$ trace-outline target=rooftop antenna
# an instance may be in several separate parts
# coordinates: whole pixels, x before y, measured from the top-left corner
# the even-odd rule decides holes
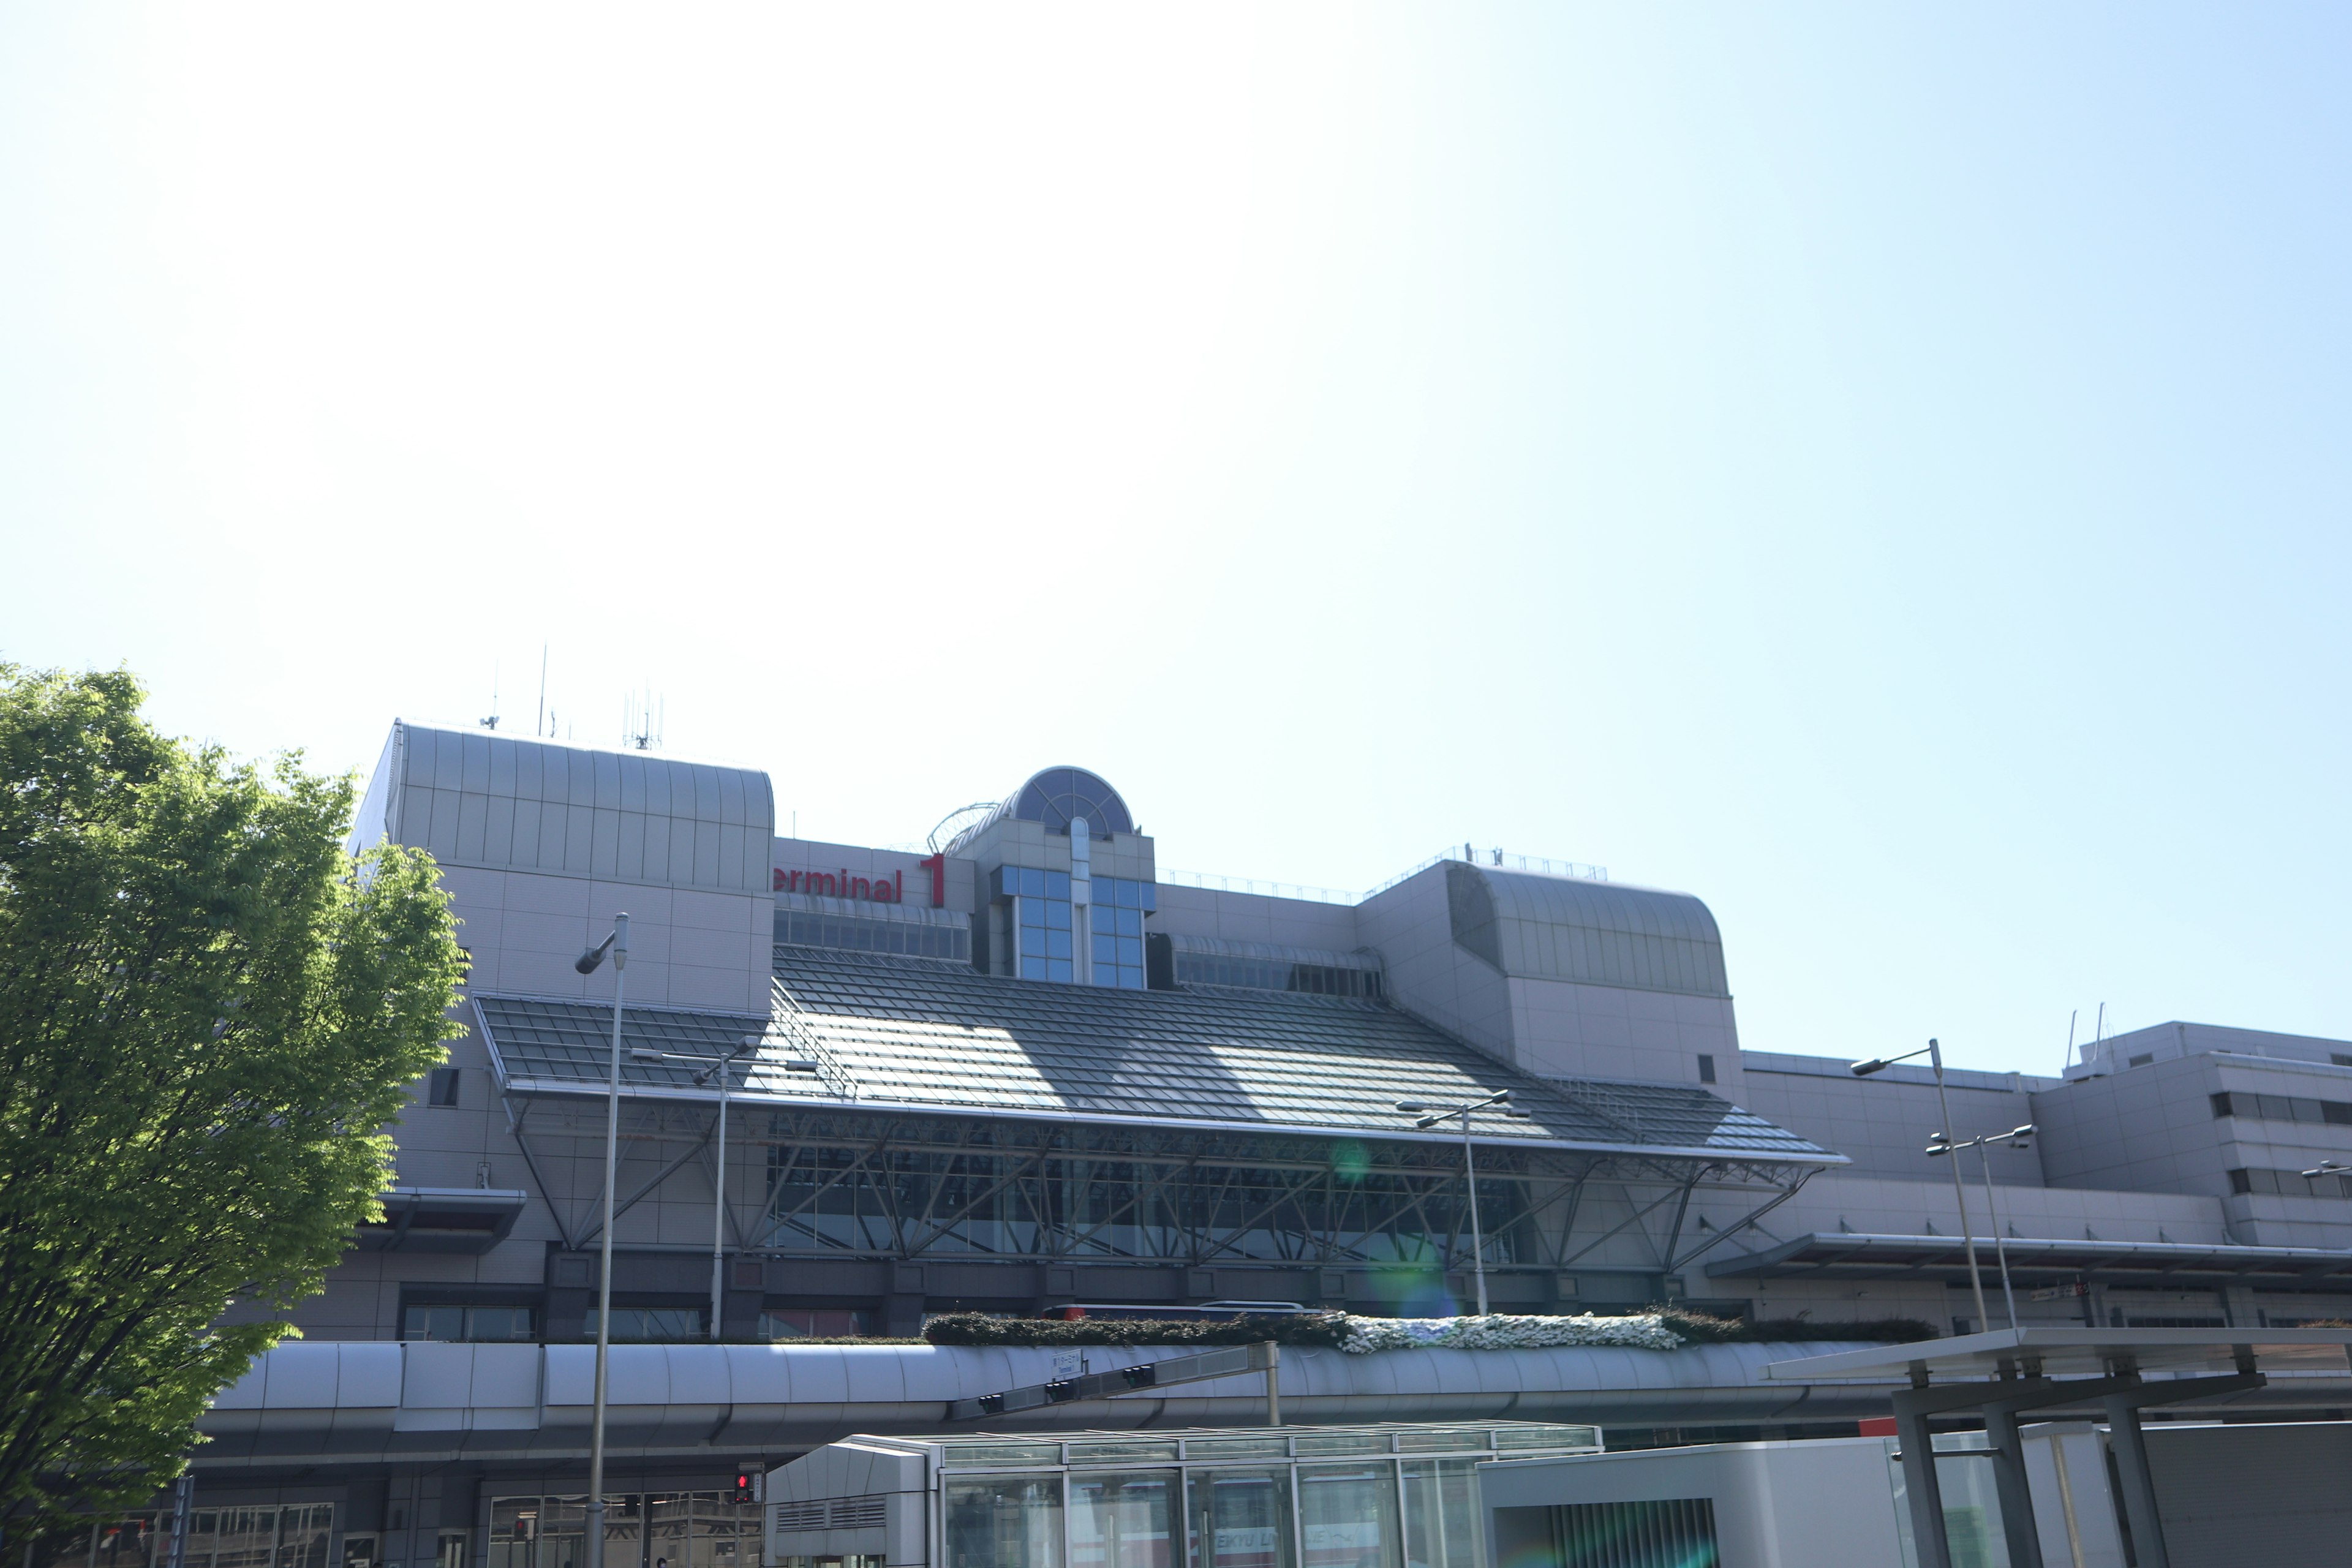
[[[548,658],[548,646],[543,641],[541,675],[540,684],[539,709],[534,732],[535,736],[550,734],[549,717],[546,708],[546,683]]]
[[[2067,1067],[2073,1065],[2074,1055],[2074,1039],[2079,1016],[2079,1009],[2070,1010],[2070,1020],[2065,1056],[2062,1063],[2062,1075]]]
[[[481,727],[495,731],[499,721],[499,664],[494,658],[493,689],[493,698],[490,715],[477,721]]]
[[[663,724],[666,714],[666,698],[656,699],[648,686],[642,699],[633,692],[625,700],[623,736],[624,743],[642,752],[663,743]]]

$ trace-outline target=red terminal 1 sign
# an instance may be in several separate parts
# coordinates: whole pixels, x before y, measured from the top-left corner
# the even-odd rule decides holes
[[[772,890],[887,903],[903,902],[903,873],[895,871],[886,878],[852,877],[845,868],[837,871],[789,870],[777,867],[773,871]],[[930,873],[930,904],[937,909],[945,905],[945,854],[938,854],[919,861],[919,866]]]

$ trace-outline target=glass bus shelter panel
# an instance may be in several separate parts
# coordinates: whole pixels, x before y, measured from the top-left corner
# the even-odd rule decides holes
[[[1286,1468],[1194,1470],[1189,1473],[1187,1512],[1191,1568],[1294,1568],[1293,1513],[1289,1469]]]
[[[535,1557],[528,1568],[585,1568],[584,1536],[585,1494],[574,1496],[549,1496],[541,1500]]]
[[[276,1568],[328,1568],[330,1549],[333,1539],[333,1505],[327,1503],[286,1506],[279,1513]],[[461,1561],[455,1568],[464,1568]]]
[[[1397,1474],[1393,1461],[1297,1467],[1298,1507],[1303,1568],[1402,1568],[1399,1542]]]
[[[218,1510],[212,1568],[273,1568],[278,1509],[273,1506],[266,1508],[231,1508]]]
[[[1181,1568],[1172,1561],[1173,1522],[1179,1497],[1180,1471],[1171,1469],[1071,1474],[1069,1478],[1069,1568]]]
[[[1472,1459],[1404,1460],[1401,1466],[1404,1523],[1404,1552],[1407,1568],[1480,1568],[1480,1531],[1476,1519]]]
[[[1062,1483],[1059,1476],[1003,1476],[950,1479],[944,1482],[942,1515],[946,1568],[1064,1568]]]
[[[492,1504],[486,1568],[531,1568],[532,1547],[538,1533],[540,1498],[532,1497],[494,1497]]]

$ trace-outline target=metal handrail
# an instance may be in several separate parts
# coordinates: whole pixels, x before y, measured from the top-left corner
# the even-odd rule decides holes
[[[1161,883],[1263,896],[1291,898],[1349,906],[1361,903],[1441,863],[1450,860],[1545,875],[1605,882],[1610,879],[1606,866],[1515,854],[1497,847],[1481,850],[1466,843],[1451,847],[1360,893],[1326,888],[1173,869],[1160,869],[1156,879]]]
[[[841,1099],[854,1100],[861,1097],[855,1079],[807,1020],[807,1015],[781,979],[772,980],[772,989],[779,1004],[772,1017],[790,1044],[816,1063],[819,1079]]]

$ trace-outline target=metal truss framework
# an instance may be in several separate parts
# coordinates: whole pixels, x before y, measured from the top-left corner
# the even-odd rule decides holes
[[[1470,1264],[1467,1208],[1458,1153],[1445,1144],[1120,1123],[924,1115],[837,1106],[740,1114],[730,1130],[730,1154],[749,1145],[762,1150],[765,1179],[757,1206],[729,1204],[729,1227],[740,1250],[784,1258],[1206,1266],[1221,1263],[1453,1270]],[[1489,1270],[1553,1273],[1581,1268],[1675,1274],[1795,1195],[1814,1169],[1764,1160],[1497,1147],[1480,1150],[1478,1186]],[[697,1199],[709,1195],[713,1114],[696,1105],[624,1102],[623,1140],[656,1170],[631,1181],[615,1213],[653,1196],[689,1163],[703,1167]],[[586,1146],[592,1130],[563,1125],[568,1094],[550,1102],[509,1096],[509,1123],[568,1249],[588,1245],[600,1230],[589,1194],[561,1203],[542,1167],[551,1140]],[[1745,1210],[1729,1223],[1689,1231],[1693,1198],[1738,1194]]]

